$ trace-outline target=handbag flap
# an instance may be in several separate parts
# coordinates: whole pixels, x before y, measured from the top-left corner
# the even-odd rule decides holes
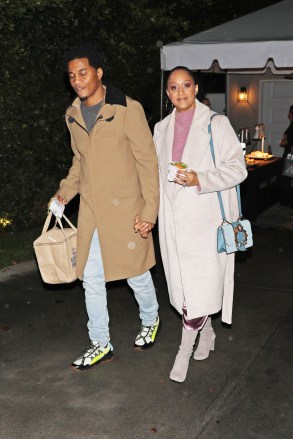
[[[223,231],[225,243],[226,243],[226,246],[233,248],[235,248],[236,251],[235,238],[232,225],[229,223],[223,223],[220,227]]]
[[[232,223],[224,223],[218,228],[223,230],[223,238],[227,248],[229,248],[229,252],[231,252],[231,249],[235,249],[232,251],[243,250],[253,245],[253,240],[251,227],[250,220],[240,219]]]

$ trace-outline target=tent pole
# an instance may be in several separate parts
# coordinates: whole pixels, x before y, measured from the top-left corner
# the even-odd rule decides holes
[[[226,87],[225,94],[225,114],[228,118],[228,86],[229,88],[228,79],[228,74],[226,69],[225,76],[225,89]]]
[[[161,69],[161,87],[160,94],[161,92],[160,101],[160,120],[164,119],[163,118],[163,89],[164,75],[164,71],[165,70]]]

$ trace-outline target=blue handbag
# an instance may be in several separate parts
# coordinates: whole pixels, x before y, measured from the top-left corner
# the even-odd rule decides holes
[[[251,225],[249,220],[243,218],[242,214],[240,190],[240,186],[238,184],[236,188],[239,212],[239,216],[238,220],[231,223],[227,221],[220,191],[217,192],[219,203],[223,221],[222,224],[218,227],[217,234],[217,249],[218,253],[226,252],[228,254],[238,251],[244,251],[253,245],[253,239]],[[211,127],[211,121],[208,127],[208,131],[211,135],[210,140],[210,147],[211,153],[215,167],[216,167]],[[210,118],[212,119],[215,115]]]

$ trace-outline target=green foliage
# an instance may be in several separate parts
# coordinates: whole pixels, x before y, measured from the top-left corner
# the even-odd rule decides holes
[[[28,230],[20,231],[14,233],[10,232],[6,233],[0,233],[0,269],[8,266],[17,264],[21,262],[33,259],[34,255],[34,251],[32,243],[40,234],[40,230],[39,226],[34,228],[29,228]]]
[[[65,49],[79,40],[95,42],[101,46],[106,55],[106,74],[113,84],[140,101],[158,118],[160,94],[160,69],[159,42],[166,43],[177,40],[234,17],[235,10],[241,10],[243,14],[275,2],[259,0],[257,6],[250,0],[245,3],[246,11],[233,0],[223,9],[216,0],[169,0],[116,0],[112,2],[105,0],[90,0],[86,2],[74,0],[0,0],[0,44],[1,58],[0,73],[1,77],[0,114],[1,127],[0,174],[1,191],[0,206],[0,219],[7,212],[13,224],[7,230],[16,230],[42,222],[45,215],[47,202],[55,192],[61,178],[65,176],[72,160],[63,115],[72,98],[62,70],[62,55]]]

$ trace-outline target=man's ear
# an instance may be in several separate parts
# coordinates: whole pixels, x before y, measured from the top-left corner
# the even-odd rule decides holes
[[[97,76],[99,80],[101,80],[103,76],[103,72],[102,68],[99,67],[97,70]]]

